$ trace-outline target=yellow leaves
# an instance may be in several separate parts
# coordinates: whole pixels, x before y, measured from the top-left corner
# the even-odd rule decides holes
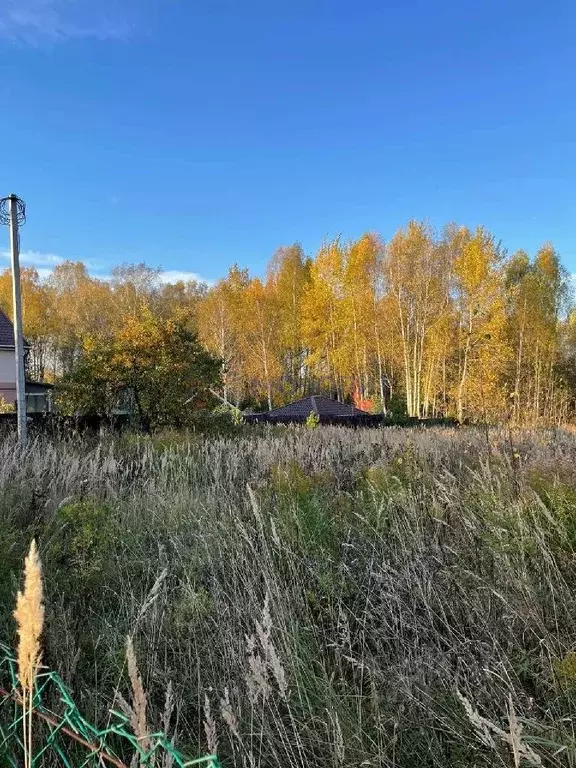
[[[461,291],[466,293],[470,297],[487,288],[487,284],[498,260],[498,255],[494,246],[493,238],[482,229],[478,228],[474,236],[467,239],[454,263],[454,272]]]
[[[514,357],[514,377],[512,387],[514,398],[514,416],[518,420],[536,421],[552,407],[552,394],[555,389],[558,394],[564,389],[561,376],[557,376],[556,369],[561,353],[563,331],[561,319],[569,293],[569,277],[562,267],[552,246],[546,244],[538,252],[532,262],[526,254],[520,253],[515,255],[507,267],[508,311],[507,338]],[[568,325],[563,341],[569,345],[573,343]]]
[[[436,376],[436,370],[442,363],[443,349],[434,349],[432,341],[439,338],[434,331],[450,312],[449,287],[450,265],[446,257],[447,251],[436,241],[432,232],[426,224],[411,221],[404,230],[399,230],[393,237],[386,250],[384,269],[387,291],[393,299],[391,319],[403,371],[403,382],[406,395],[408,416],[420,416],[427,410],[431,385]]]
[[[303,341],[308,351],[307,362],[318,378],[327,386],[338,387],[338,380],[342,373],[342,368],[346,358],[342,345],[346,329],[346,321],[344,315],[344,298],[343,275],[345,260],[345,253],[338,239],[323,245],[311,266],[309,283],[303,297],[301,325]]]
[[[52,329],[51,312],[51,303],[46,290],[40,281],[37,270],[24,267],[21,271],[21,284],[23,313],[24,333],[29,341],[41,336],[47,336]],[[0,306],[8,316],[12,318],[12,281],[11,272],[8,268],[0,276]]]
[[[204,402],[209,396],[209,389],[219,385],[220,362],[208,354],[182,320],[158,316],[148,307],[144,306],[137,315],[129,314],[125,316],[119,328],[105,337],[91,336],[86,339],[83,356],[65,381],[66,409],[73,412],[77,410],[108,415],[117,408],[120,400],[131,401],[134,414],[146,429],[154,425],[183,423],[191,414],[196,403]]]
[[[171,342],[181,327],[198,332],[202,344],[221,360],[224,398],[238,404],[247,398],[281,403],[307,392],[322,390],[344,397],[357,391],[362,399],[394,400],[393,409],[419,415],[461,414],[463,418],[507,410],[512,391],[517,414],[529,399],[536,414],[544,411],[554,396],[559,365],[566,348],[576,348],[576,321],[562,322],[567,292],[567,277],[552,246],[544,245],[533,259],[521,251],[505,263],[494,237],[482,227],[472,230],[451,223],[439,235],[425,222],[409,221],[385,246],[378,235],[368,232],[349,244],[338,238],[323,244],[314,257],[308,259],[298,244],[277,250],[262,280],[234,264],[227,276],[209,289],[193,283],[161,286],[157,271],[142,264],[124,266],[115,270],[112,281],[95,280],[79,261],[59,264],[46,283],[32,270],[23,270],[25,331],[42,372],[49,361],[54,379],[72,370],[83,352],[98,363],[103,378],[113,369],[134,375],[153,359],[158,378],[183,369],[177,355],[169,355]],[[0,274],[0,305],[9,310],[11,303],[10,274]]]
[[[505,333],[506,323],[504,293],[504,276],[500,267],[500,255],[492,236],[479,226],[473,234],[460,243],[460,249],[454,249],[454,278],[458,317],[458,348],[459,376],[453,387],[458,419],[462,420],[471,409],[485,417],[495,408],[500,409],[505,399],[502,380],[508,361],[505,351]]]
[[[223,361],[223,371],[224,399],[234,393],[236,402],[243,395],[247,385],[256,394],[271,398],[272,382],[281,376],[280,346],[280,322],[278,302],[272,279],[266,286],[258,279],[250,279],[247,272],[234,265],[226,279],[220,281],[198,305],[198,325],[200,338],[207,348]]]
[[[535,266],[549,281],[554,282],[558,279],[561,270],[560,267],[557,253],[550,243],[547,243],[539,249],[535,259]]]

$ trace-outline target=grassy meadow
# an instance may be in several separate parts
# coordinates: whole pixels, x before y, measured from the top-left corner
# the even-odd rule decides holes
[[[14,646],[13,608],[24,556],[34,536],[43,562],[46,609],[43,661],[63,677],[84,715],[100,724],[130,691],[125,656],[126,636],[131,634],[148,701],[150,727],[167,729],[181,750],[193,756],[217,750],[224,765],[251,768],[313,768],[371,766],[407,768],[470,768],[484,766],[576,766],[576,743],[572,719],[576,711],[576,435],[564,430],[386,429],[363,430],[328,427],[242,432],[235,436],[156,441],[121,438],[89,441],[35,442],[23,457],[10,439],[0,444],[0,640]],[[173,701],[166,725],[166,691]]]

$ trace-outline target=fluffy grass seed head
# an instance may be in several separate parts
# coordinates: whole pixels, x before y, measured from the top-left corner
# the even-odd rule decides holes
[[[149,730],[147,722],[147,698],[138,667],[132,639],[129,635],[126,641],[126,654],[129,677],[131,683],[132,691],[131,725],[134,733],[140,743],[142,748],[146,753],[150,748]]]
[[[41,572],[41,565],[35,540],[32,540],[29,552],[25,560],[24,581],[23,591],[18,591],[16,606],[14,613],[17,625],[18,641],[18,648],[17,659],[19,680],[23,690],[30,690],[40,665],[41,659],[41,647],[40,643],[44,620],[44,611]]]

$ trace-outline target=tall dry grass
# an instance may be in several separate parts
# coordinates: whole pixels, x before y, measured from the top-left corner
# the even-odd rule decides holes
[[[298,766],[374,766],[439,768],[526,764],[529,758],[550,766],[576,766],[576,750],[572,723],[576,702],[576,437],[564,431],[378,430],[279,430],[231,439],[199,439],[169,447],[145,441],[35,443],[24,458],[9,444],[0,445],[0,534],[5,556],[0,563],[0,604],[10,604],[17,561],[31,535],[37,536],[44,564],[47,599],[45,662],[62,673],[87,716],[102,723],[117,689],[130,690],[125,660],[125,637],[131,636],[146,700],[146,733],[163,728],[167,687],[171,686],[171,734],[186,753],[207,752],[216,745],[223,762],[248,768]]]
[[[41,566],[35,540],[33,539],[25,561],[23,590],[18,592],[14,617],[16,621],[18,639],[17,644],[17,665],[21,694],[23,732],[24,766],[28,768],[32,765],[33,753],[33,715],[35,679],[41,664],[41,638],[44,621],[44,611]]]

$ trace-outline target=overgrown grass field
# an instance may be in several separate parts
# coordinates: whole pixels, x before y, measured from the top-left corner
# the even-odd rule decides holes
[[[576,745],[572,719],[576,710],[576,436],[566,431],[503,431],[389,428],[358,431],[329,427],[310,430],[292,428],[228,438],[196,438],[176,444],[124,439],[89,442],[34,443],[24,457],[10,440],[0,445],[0,595],[2,640],[14,645],[13,607],[23,558],[32,537],[36,537],[44,569],[46,604],[44,662],[63,676],[85,716],[101,724],[128,688],[125,654],[126,636],[132,634],[154,728],[164,727],[166,690],[173,690],[168,730],[181,750],[192,755],[216,750],[225,765],[252,768],[313,768],[365,766],[441,768],[504,765],[576,766]]]

